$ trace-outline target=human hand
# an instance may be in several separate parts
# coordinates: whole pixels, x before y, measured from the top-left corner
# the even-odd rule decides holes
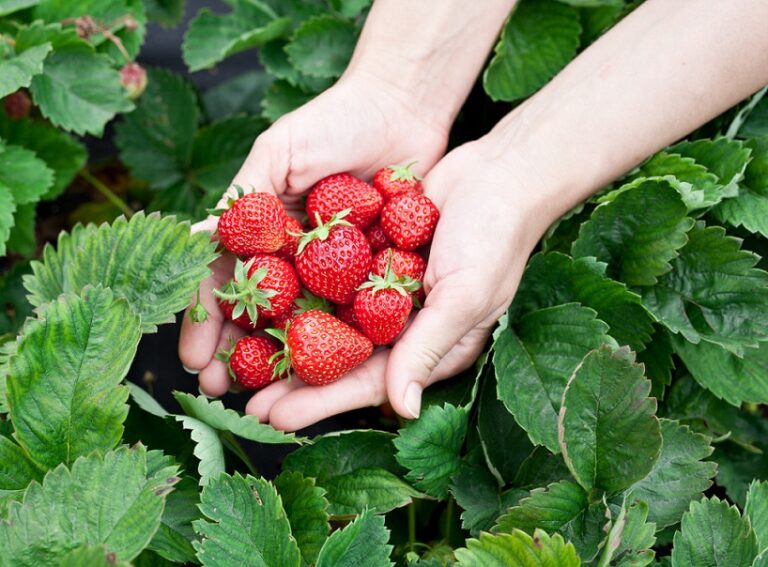
[[[292,214],[299,216],[303,213],[299,198],[317,181],[330,174],[346,171],[363,178],[370,178],[378,168],[392,164],[418,160],[415,170],[427,171],[444,152],[450,122],[437,119],[427,108],[419,107],[401,90],[373,77],[361,75],[357,77],[343,78],[333,87],[302,107],[278,120],[274,125],[258,137],[251,152],[233,181],[247,190],[270,192],[279,196]],[[230,337],[238,339],[246,333],[224,318],[212,293],[213,288],[222,287],[233,275],[234,257],[227,253],[211,265],[213,275],[201,284],[200,301],[209,313],[208,321],[195,325],[186,316],[183,321],[178,353],[184,366],[191,371],[199,371],[200,388],[206,395],[217,396],[224,394],[231,386],[225,363],[214,358],[215,351],[228,346]],[[194,230],[216,231],[217,217],[211,217],[195,226]],[[231,187],[222,199],[235,195]]]
[[[413,418],[419,414],[422,389],[439,380],[451,377],[472,364],[480,353],[495,323],[511,302],[530,252],[549,224],[538,203],[538,179],[523,166],[514,167],[494,155],[484,142],[475,142],[461,147],[448,154],[424,179],[424,190],[442,212],[433,241],[424,283],[427,294],[425,305],[392,348],[379,350],[364,363],[333,384],[321,387],[308,387],[299,380],[277,382],[256,393],[245,410],[279,429],[292,430],[304,427],[331,415],[357,408],[380,404],[387,400],[402,417]]]

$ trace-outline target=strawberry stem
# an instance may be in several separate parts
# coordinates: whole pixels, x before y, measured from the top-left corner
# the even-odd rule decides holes
[[[332,228],[336,226],[353,226],[343,218],[351,213],[352,209],[348,208],[333,215],[326,223],[322,223],[320,215],[316,211],[315,216],[317,224],[316,228],[303,234],[299,241],[296,255],[300,255],[310,242],[317,239],[323,241],[327,239]]]

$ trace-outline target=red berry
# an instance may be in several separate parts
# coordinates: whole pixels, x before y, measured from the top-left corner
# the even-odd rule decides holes
[[[9,118],[16,119],[20,119],[25,117],[29,114],[32,104],[30,99],[26,92],[22,90],[19,90],[6,96],[3,100],[5,112]]]
[[[430,242],[439,218],[439,211],[429,198],[422,194],[414,193],[406,193],[393,198],[382,208],[381,223],[384,231],[397,247],[406,250],[413,250]]]
[[[426,297],[423,285],[423,281],[426,270],[427,264],[423,257],[418,252],[401,250],[396,248],[389,248],[380,252],[374,256],[372,264],[371,273],[384,277],[388,264],[392,273],[395,277],[407,276],[421,284],[418,289],[412,296],[422,303]]]
[[[295,262],[297,271],[305,286],[314,294],[339,304],[346,304],[352,302],[357,287],[364,281],[370,270],[372,257],[370,246],[361,231],[342,220],[344,215],[335,215],[329,222],[322,225],[305,235],[300,243]]]
[[[371,355],[373,347],[371,341],[359,332],[330,314],[321,311],[311,310],[297,316],[289,327],[286,337],[286,341],[292,367],[299,378],[309,385],[322,385],[332,383],[363,362]]]
[[[298,220],[291,216],[287,216],[285,222],[285,241],[282,247],[274,253],[279,257],[292,262],[296,253],[301,235],[303,232],[302,224]]]
[[[144,91],[148,82],[146,70],[135,62],[131,62],[124,65],[120,71],[120,82],[126,90],[129,98],[134,99],[138,98]]]
[[[377,222],[366,230],[365,235],[369,242],[373,253],[376,253],[388,247],[392,244],[381,226],[381,224]]]
[[[369,275],[369,280],[361,286],[354,299],[354,314],[360,328],[375,345],[381,345],[391,343],[403,329],[414,304],[410,293],[419,288],[420,284],[406,276],[400,277],[395,276],[391,270],[386,270],[384,277],[373,274]]]
[[[405,166],[392,165],[381,169],[374,174],[373,181],[373,185],[382,196],[386,202],[397,195],[410,192],[422,192],[421,178],[413,173],[410,168],[415,162]]]
[[[324,299],[316,296],[304,289],[301,296],[294,301],[291,307],[272,319],[272,327],[279,329],[285,329],[287,324],[293,320],[298,315],[306,311],[313,310],[317,310],[329,312],[331,308],[330,304]]]
[[[252,331],[256,329],[266,328],[269,319],[265,317],[260,317],[254,322],[253,323],[245,310],[239,317],[233,319],[233,313],[235,306],[235,302],[230,303],[230,302],[219,299],[217,299],[220,309],[226,318],[239,327],[247,331]]]
[[[269,338],[257,336],[248,336],[240,339],[236,344],[229,357],[228,365],[234,380],[244,388],[254,390],[262,388],[278,378],[275,374],[276,357],[272,358],[279,350],[276,344]]]
[[[383,205],[383,200],[380,194],[369,184],[347,173],[340,173],[324,178],[316,183],[307,197],[306,209],[310,225],[316,227],[318,223],[317,216],[323,222],[329,221],[333,215],[347,209],[352,209],[345,220],[363,231],[375,221]]]
[[[354,308],[354,300],[352,303],[345,305],[337,305],[335,310],[335,314],[338,319],[347,324],[356,330],[360,330],[360,326],[358,321],[355,315]]]
[[[273,253],[280,249],[284,244],[286,237],[285,231],[286,213],[279,199],[273,195],[261,192],[246,194],[232,202],[230,208],[223,212],[218,222],[219,239],[222,245],[235,254],[242,256],[249,256],[260,253]]]

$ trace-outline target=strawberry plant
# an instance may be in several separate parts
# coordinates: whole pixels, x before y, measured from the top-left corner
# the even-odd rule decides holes
[[[372,427],[308,436],[283,432],[207,397],[177,390],[171,407],[126,378],[142,336],[173,322],[198,291],[220,249],[189,224],[217,204],[257,135],[273,121],[329,87],[344,72],[369,7],[367,0],[233,0],[224,14],[202,9],[187,27],[181,53],[190,72],[208,69],[241,51],[257,53],[264,70],[246,73],[202,93],[181,75],[136,62],[150,22],[175,26],[184,10],[183,0],[106,1],[0,0],[0,291],[0,567],[55,565],[351,566],[361,565],[768,566],[768,264],[768,101],[764,90],[636,167],[553,224],[528,262],[518,293],[473,369],[425,390],[421,416],[407,423],[383,414]],[[408,166],[393,164],[366,181],[334,174],[308,202],[310,228],[287,218],[278,201],[253,197],[228,203],[222,240],[256,258],[240,262],[218,292],[222,313],[253,335],[221,353],[242,387],[257,388],[289,372],[310,383],[327,384],[371,355],[374,343],[390,343],[423,297],[424,259],[416,249],[431,239],[439,215]],[[616,0],[523,0],[505,25],[476,92],[462,111],[470,117],[506,110],[532,94],[635,5]],[[248,456],[268,444],[292,448],[274,479],[265,477]],[[113,118],[118,157],[88,159],[90,137],[101,137]],[[318,364],[316,352],[331,352],[330,364]],[[260,334],[267,318],[274,328],[271,339]],[[427,218],[426,226],[405,223],[412,216]],[[338,273],[318,267],[339,259]],[[470,136],[460,118],[456,139]]]

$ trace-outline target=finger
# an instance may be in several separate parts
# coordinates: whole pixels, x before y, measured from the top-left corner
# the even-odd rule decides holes
[[[408,329],[394,346],[386,371],[386,381],[389,400],[396,412],[403,417],[412,418],[419,417],[422,391],[429,382],[430,377],[445,355],[476,325],[473,295],[470,288],[447,279],[439,282],[428,294],[424,309],[419,312]]]
[[[248,402],[245,409],[246,414],[257,416],[260,422],[267,422],[269,419],[269,414],[272,407],[276,402],[290,392],[299,388],[308,386],[298,378],[294,377],[289,380],[281,380],[264,388],[255,394]]]
[[[226,363],[215,358],[211,358],[208,364],[200,371],[199,378],[200,389],[205,395],[217,397],[227,393],[232,384]],[[237,341],[248,333],[230,321],[226,321],[222,327],[221,333],[218,341],[214,343],[216,346],[215,350],[230,348],[230,339]]]
[[[384,372],[390,350],[381,350],[373,355],[364,363],[353,370],[336,382],[325,386],[311,386],[299,388],[289,392],[274,403],[269,413],[269,422],[273,427],[286,431],[294,431],[308,426],[333,415],[359,408],[378,405],[386,401],[386,389],[384,379]]]
[[[428,385],[454,376],[465,370],[473,365],[484,348],[489,335],[489,331],[476,327],[461,339],[440,361],[431,374],[428,381]]]
[[[207,366],[214,354],[216,345],[221,333],[224,316],[219,308],[213,293],[214,289],[223,285],[231,276],[234,264],[234,258],[228,255],[220,257],[211,264],[213,275],[201,282],[200,291],[200,301],[208,313],[208,319],[201,323],[193,323],[189,318],[188,313],[189,309],[185,312],[179,342],[179,356],[183,365],[190,370],[200,370]],[[193,303],[197,300],[195,295]]]

